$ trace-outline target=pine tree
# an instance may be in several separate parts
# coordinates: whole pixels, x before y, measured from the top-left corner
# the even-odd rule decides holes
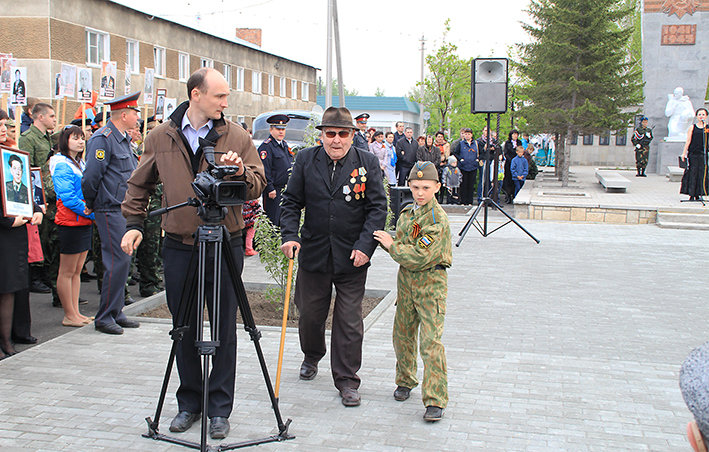
[[[634,113],[622,111],[641,102],[641,79],[639,68],[628,56],[628,44],[632,31],[627,18],[635,13],[631,3],[613,0],[531,0],[529,10],[534,24],[523,24],[532,39],[531,43],[519,46],[521,61],[518,68],[522,79],[522,93],[530,100],[522,111],[531,132],[546,132],[556,134],[557,172],[563,186],[568,186],[569,164],[569,149],[565,146],[566,138],[578,133],[598,133],[610,130],[625,130]]]

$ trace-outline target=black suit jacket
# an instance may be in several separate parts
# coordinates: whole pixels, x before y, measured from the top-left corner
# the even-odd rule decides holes
[[[372,232],[384,228],[387,211],[387,204],[379,162],[375,155],[352,146],[337,178],[331,183],[331,171],[328,167],[329,158],[322,145],[302,150],[297,154],[292,173],[282,197],[280,224],[283,244],[290,240],[300,242],[299,264],[305,271],[328,273],[328,256],[332,253],[333,273],[338,274],[349,273],[365,267],[354,267],[350,255],[355,248],[371,258],[377,245]],[[355,190],[364,184],[364,196],[355,197]],[[305,219],[299,232],[301,211],[305,207]],[[356,170],[361,174],[352,176]],[[362,176],[361,168],[367,172]]]
[[[411,168],[416,161],[416,157],[417,151],[419,146],[417,140],[413,139],[410,144],[405,137],[398,141],[396,145],[397,161],[397,167]]]

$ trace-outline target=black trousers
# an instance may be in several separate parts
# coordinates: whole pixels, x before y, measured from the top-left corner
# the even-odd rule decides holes
[[[397,167],[398,181],[398,186],[406,187],[407,185],[407,179],[413,165],[409,166],[407,166],[401,165],[397,163],[396,169]]]
[[[281,201],[281,194],[285,186],[275,186],[276,196],[274,199],[271,199],[266,191],[263,192],[263,207],[266,214],[269,219],[273,225],[278,226],[280,225]]]
[[[236,321],[238,304],[224,257],[221,272],[221,298],[219,320],[219,338],[220,344],[212,358],[212,366],[209,378],[209,390],[208,417],[229,417],[233,406],[236,364]],[[189,329],[177,346],[176,357],[180,383],[177,393],[179,411],[186,411],[200,414],[202,406],[202,361],[194,345],[197,329],[197,321],[196,309],[188,314]],[[163,254],[166,294],[168,307],[173,317],[173,323],[179,310],[183,285],[189,276],[189,265],[192,252],[192,248],[167,237],[164,245]],[[212,266],[213,254],[208,252],[205,285],[207,305],[211,324],[212,314],[212,289],[214,280]],[[241,236],[231,240],[231,247],[239,276],[243,269],[243,251]],[[193,271],[197,271],[196,265]]]
[[[336,291],[331,339],[331,368],[335,387],[339,389],[348,388],[359,388],[360,382],[357,372],[361,367],[363,332],[362,307],[367,272],[367,268],[351,273],[341,274],[309,272],[299,268],[297,273],[294,300],[299,310],[299,330],[301,349],[305,355],[304,361],[316,365],[326,353],[325,332],[325,324],[330,307],[333,284]]]
[[[14,300],[14,306],[12,324],[12,338],[27,338],[31,336],[31,314],[29,301],[30,297],[29,287],[15,293]],[[30,279],[28,274],[28,285]]]
[[[463,205],[472,205],[475,198],[474,188],[477,174],[477,170],[467,171],[461,170],[462,177],[461,184],[459,188],[460,202]]]

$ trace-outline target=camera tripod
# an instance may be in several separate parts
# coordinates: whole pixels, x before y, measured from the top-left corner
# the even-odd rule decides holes
[[[212,201],[203,203],[191,197],[187,202],[151,212],[151,216],[160,215],[168,211],[187,206],[194,206],[198,208],[198,213],[205,223],[198,228],[179,305],[170,335],[173,341],[154,418],[147,417],[148,431],[144,437],[168,442],[203,451],[223,451],[295,438],[287,432],[291,421],[283,422],[260,344],[261,333],[256,327],[248,301],[243,282],[238,271],[232,250],[229,244],[229,232],[221,222],[227,209]],[[209,396],[209,377],[210,359],[217,351],[220,345],[219,338],[219,323],[221,296],[221,272],[222,256],[226,262],[228,274],[231,279],[244,326],[254,344],[277,423],[278,433],[264,438],[214,446],[207,444],[207,419]],[[183,339],[185,332],[190,329],[190,322],[196,322],[197,335],[195,345],[202,360],[202,401],[201,434],[199,443],[159,433],[159,422],[179,341]],[[206,303],[206,278],[210,257],[212,257],[213,277],[210,336],[206,341],[204,335],[204,310]]]
[[[485,147],[485,156],[483,170],[483,196],[479,204],[468,220],[463,228],[459,233],[460,237],[455,247],[459,247],[471,226],[473,226],[480,232],[483,237],[486,237],[510,223],[513,223],[530,237],[538,244],[540,241],[528,231],[518,222],[512,217],[493,199],[490,196],[496,185],[490,186],[490,168],[492,165],[491,159],[494,160],[495,175],[497,174],[498,164],[498,155],[496,151],[491,154],[490,149],[492,146],[490,122],[490,115],[488,112],[487,117],[487,144]],[[488,210],[491,206],[507,217],[508,221],[492,230],[488,230]],[[483,211],[483,223],[481,224],[476,217]],[[498,130],[499,128],[499,114],[498,116]]]

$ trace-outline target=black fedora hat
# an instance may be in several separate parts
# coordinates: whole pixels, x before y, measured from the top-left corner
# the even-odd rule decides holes
[[[323,114],[321,125],[316,126],[317,129],[321,130],[326,127],[346,128],[355,129],[350,111],[345,107],[328,107]]]

